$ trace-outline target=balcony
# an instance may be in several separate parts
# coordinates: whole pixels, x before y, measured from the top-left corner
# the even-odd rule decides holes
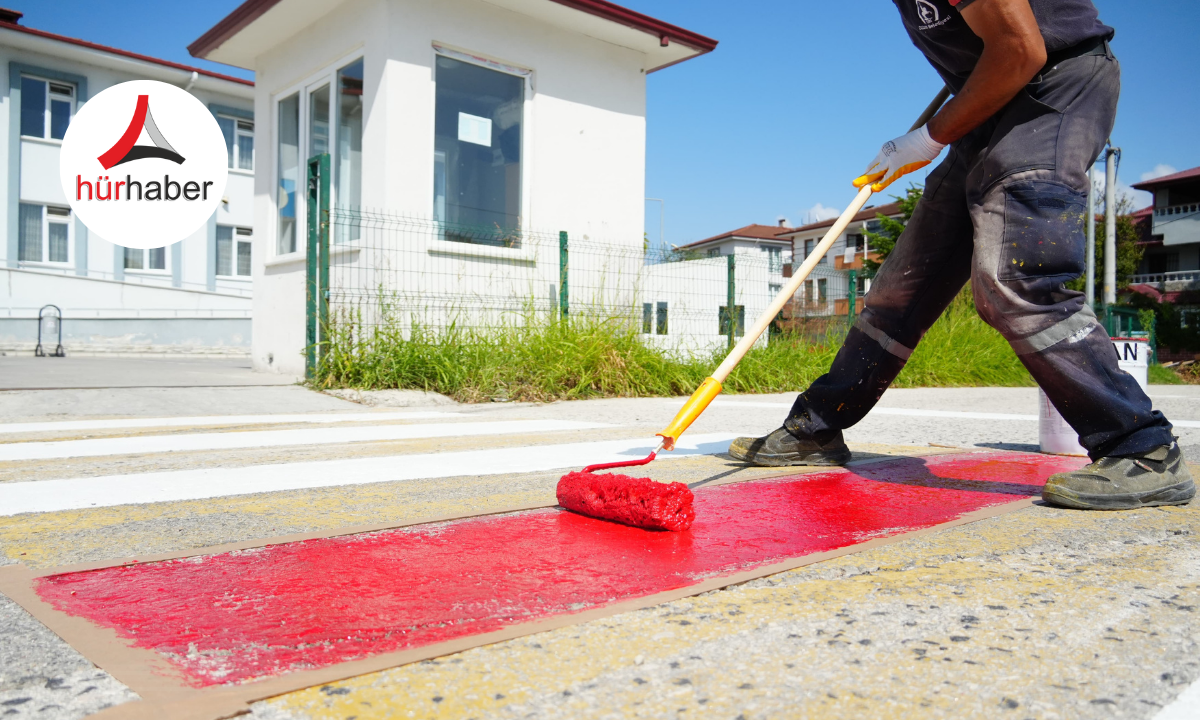
[[[1159,286],[1159,290],[1170,291],[1200,289],[1200,270],[1189,270],[1172,272],[1137,274],[1130,277],[1130,284],[1146,284]]]

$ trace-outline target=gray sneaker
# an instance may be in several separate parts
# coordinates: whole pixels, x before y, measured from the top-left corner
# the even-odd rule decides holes
[[[841,430],[821,434],[829,437],[798,438],[782,427],[761,438],[739,437],[731,443],[729,454],[736,459],[762,466],[843,466],[852,456],[843,440]]]
[[[1195,485],[1177,443],[1173,443],[1136,456],[1116,457],[1104,457],[1078,470],[1055,474],[1048,479],[1042,494],[1043,499],[1053,505],[1069,508],[1097,510],[1120,510],[1154,506],[1187,504],[1195,495]]]

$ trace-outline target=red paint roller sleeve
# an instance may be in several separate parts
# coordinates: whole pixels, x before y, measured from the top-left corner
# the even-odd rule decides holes
[[[557,498],[560,505],[568,510],[591,517],[612,521],[635,527],[654,530],[683,531],[690,528],[695,518],[692,492],[684,483],[660,483],[647,478],[636,478],[619,474],[598,474],[587,472],[572,472],[562,477],[557,486]]]

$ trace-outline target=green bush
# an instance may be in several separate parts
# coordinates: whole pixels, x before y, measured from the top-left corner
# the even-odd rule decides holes
[[[636,325],[623,318],[581,318],[562,321],[531,321],[521,325],[484,330],[454,327],[438,332],[417,328],[406,339],[393,323],[364,333],[358,324],[345,318],[331,327],[329,353],[314,384],[318,388],[351,387],[365,389],[408,388],[438,392],[465,402],[485,401],[498,396],[525,402],[606,397],[688,396],[724,357],[724,349],[705,357],[686,357],[644,344]],[[898,387],[947,386],[1029,386],[1033,382],[1005,340],[977,317],[968,291],[964,291],[930,330],[894,384]],[[769,346],[754,348],[726,382],[727,393],[795,392],[803,389],[828,369],[840,346],[845,327],[816,339],[785,335],[772,337]]]

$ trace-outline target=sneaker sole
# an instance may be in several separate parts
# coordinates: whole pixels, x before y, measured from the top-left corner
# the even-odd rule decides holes
[[[752,458],[748,457],[741,457],[731,452],[730,456],[739,461],[758,466],[771,467],[806,466],[832,467],[845,465],[851,459],[851,452],[847,449],[843,451],[815,453],[802,457],[767,455],[757,455]]]
[[[1075,494],[1067,495],[1056,492],[1051,488],[1043,490],[1042,499],[1054,506],[1072,509],[1095,510],[1126,510],[1150,507],[1187,504],[1195,497],[1196,491],[1194,482],[1190,480],[1175,485],[1140,494],[1102,495],[1083,495]]]

